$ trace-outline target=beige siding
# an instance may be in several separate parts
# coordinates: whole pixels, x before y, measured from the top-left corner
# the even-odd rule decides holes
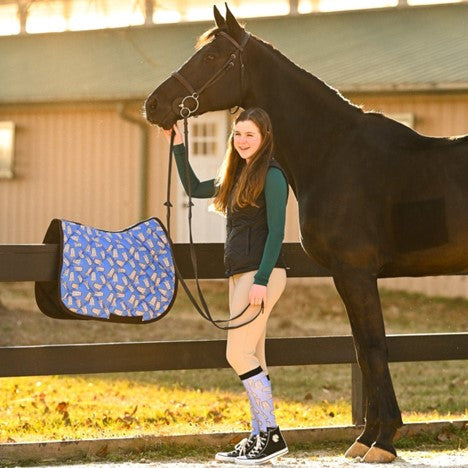
[[[376,95],[348,94],[347,97],[354,103],[358,105],[362,105],[364,110],[373,110],[381,112],[385,114],[412,113],[415,119],[415,130],[425,135],[434,136],[454,136],[468,134],[468,93],[456,93],[452,94],[424,94]]]
[[[0,120],[12,120],[17,124],[15,167],[15,176],[12,180],[0,179],[0,243],[40,243],[51,219],[55,217],[70,219],[105,229],[120,229],[138,221],[139,159],[140,131],[137,126],[121,119],[115,106],[86,106],[52,107],[0,109]],[[150,200],[160,195],[151,183]],[[151,163],[150,168],[151,173],[157,173],[157,164]]]
[[[148,178],[149,182],[148,193],[148,216],[156,216],[166,225],[166,206],[164,206],[167,196],[168,155],[169,147],[160,129],[154,127],[150,127],[149,171]],[[179,182],[176,169],[174,163],[173,168],[171,187],[171,200],[173,207],[171,213],[171,235],[177,232],[177,217],[174,210],[178,207],[177,198],[177,185]]]

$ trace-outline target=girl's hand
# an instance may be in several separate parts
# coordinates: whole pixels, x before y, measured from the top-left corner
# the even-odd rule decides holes
[[[168,130],[163,129],[163,133],[168,143],[170,143],[172,130],[175,130],[174,145],[177,145],[183,143],[183,140],[182,135],[178,127],[177,123],[175,123],[172,129]]]
[[[249,303],[252,305],[261,305],[262,301],[265,307],[266,303],[266,295],[267,287],[262,285],[253,284],[250,289],[249,294]]]

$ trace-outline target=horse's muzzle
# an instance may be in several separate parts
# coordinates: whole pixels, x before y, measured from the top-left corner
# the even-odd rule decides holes
[[[144,110],[145,116],[148,121],[153,124],[158,124],[157,113],[157,109],[158,105],[157,100],[155,97],[149,96],[151,97],[148,97],[144,104]]]
[[[176,98],[171,105],[161,104],[155,96],[150,96],[146,101],[144,105],[144,111],[147,121],[153,124],[157,125],[166,129],[170,129],[177,120],[179,115],[181,99],[180,98]]]

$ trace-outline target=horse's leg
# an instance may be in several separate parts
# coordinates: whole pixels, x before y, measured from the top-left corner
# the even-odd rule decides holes
[[[363,384],[365,388],[366,397],[365,408],[365,426],[363,432],[344,455],[351,458],[358,457],[363,457],[377,439],[380,427],[379,419],[379,415],[377,403],[377,397],[375,394],[375,388],[371,380],[371,371],[367,361],[359,358],[359,352],[356,353],[363,377]],[[349,316],[353,337],[357,336],[359,331],[358,324]],[[358,350],[360,344],[355,340],[355,349]]]
[[[334,274],[334,281],[338,291],[345,304],[352,329],[358,362],[362,370],[367,392],[366,423],[364,431],[357,440],[358,444],[362,444],[366,447],[358,446],[355,452],[369,446],[373,443],[373,447],[367,453],[364,460],[371,462],[390,462],[396,457],[396,452],[393,446],[393,438],[397,429],[402,425],[401,415],[394,391],[388,366],[385,332],[376,277],[370,273],[353,270],[341,271]]]
[[[379,414],[377,404],[377,398],[375,394],[375,389],[370,379],[371,371],[365,362],[358,357],[358,359],[363,376],[363,383],[366,392],[365,415],[365,425],[364,430],[350,448],[346,451],[345,456],[351,458],[360,457],[364,457],[373,444],[377,439],[380,427],[379,418]],[[353,336],[356,334],[353,330]]]

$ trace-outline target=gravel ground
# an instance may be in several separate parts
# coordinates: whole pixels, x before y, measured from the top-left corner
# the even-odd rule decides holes
[[[340,456],[318,456],[311,457],[306,454],[297,454],[295,458],[286,456],[267,466],[273,466],[278,468],[299,466],[303,467],[320,468],[352,467],[355,468],[379,468],[377,467],[396,468],[408,467],[417,468],[433,467],[462,468],[468,468],[468,450],[458,451],[439,452],[427,451],[406,451],[400,450],[398,458],[392,464],[371,464],[361,463],[358,459],[352,460],[345,459]],[[160,466],[176,468],[215,467],[223,468],[238,467],[239,465],[209,461],[202,462],[192,461],[184,461],[172,462],[168,461],[154,462],[143,460],[139,462],[127,463],[99,463],[38,466],[35,468],[55,468],[58,466],[63,466],[69,468],[144,468]]]

